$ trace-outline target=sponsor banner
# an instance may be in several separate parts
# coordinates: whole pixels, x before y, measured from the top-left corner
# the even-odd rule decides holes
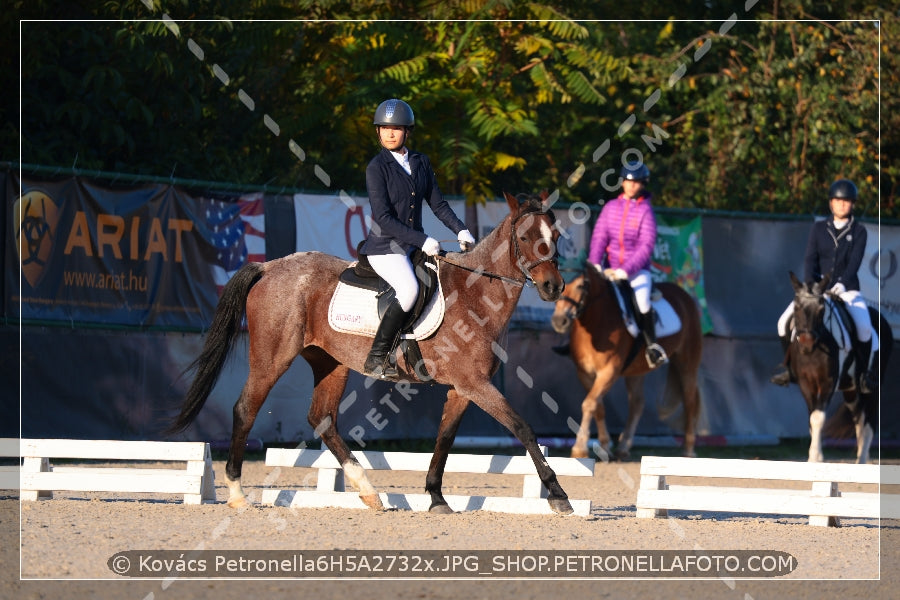
[[[700,216],[690,219],[680,219],[676,217],[657,215],[657,238],[651,262],[651,276],[655,282],[668,281],[677,284],[695,298],[700,309],[702,333],[706,334],[714,329],[709,315],[704,286],[702,230],[702,221]]]
[[[879,226],[875,224],[865,223],[867,234],[867,242],[864,258],[858,273],[861,294],[866,298],[868,305],[879,310],[891,326],[894,336],[900,335],[900,263],[900,227]]]
[[[170,185],[147,185],[125,190],[104,188],[77,177],[53,182],[19,179],[13,175],[7,179],[7,197],[17,199],[8,205],[11,234],[8,238],[6,279],[7,305],[13,315],[21,310],[22,319],[168,328],[207,328],[217,301],[217,292],[235,270],[249,258],[265,258],[263,200],[260,194],[237,199],[193,197]]]

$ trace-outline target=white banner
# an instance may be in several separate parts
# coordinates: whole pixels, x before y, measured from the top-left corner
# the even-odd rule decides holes
[[[900,332],[900,268],[897,263],[900,258],[900,227],[892,226],[881,226],[879,235],[878,225],[866,223],[867,241],[865,256],[859,272],[860,288],[869,305],[879,309],[892,328],[895,338]]]

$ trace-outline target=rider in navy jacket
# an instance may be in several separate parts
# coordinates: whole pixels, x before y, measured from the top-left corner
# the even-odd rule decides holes
[[[848,223],[839,229],[835,227],[834,216],[814,223],[809,236],[804,261],[806,281],[819,281],[827,273],[831,273],[831,285],[840,283],[846,290],[860,290],[860,285],[857,273],[862,263],[867,239],[867,229],[850,215]]]
[[[395,297],[383,315],[362,371],[372,377],[392,379],[398,377],[398,371],[390,360],[401,330],[417,298],[418,282],[410,256],[418,247],[431,257],[441,251],[439,242],[425,234],[422,219],[423,204],[427,202],[436,217],[455,234],[463,251],[475,243],[474,238],[443,197],[438,186],[435,174],[427,155],[409,150],[405,145],[415,123],[413,111],[406,102],[391,98],[379,104],[373,120],[382,149],[370,162],[366,170],[366,182],[371,210],[372,226],[360,250],[376,273],[394,289]]]
[[[856,371],[859,390],[864,393],[873,393],[877,387],[879,376],[879,342],[877,333],[872,326],[866,302],[860,292],[858,272],[863,260],[867,239],[867,231],[863,225],[855,220],[852,214],[853,203],[858,199],[858,189],[850,180],[842,179],[834,182],[829,189],[829,206],[832,214],[829,218],[814,223],[809,235],[804,260],[805,280],[819,282],[826,274],[830,274],[831,293],[840,297],[845,304],[855,324],[858,342],[855,346],[857,366]],[[794,310],[792,302],[778,321],[778,330],[785,353],[792,337],[787,327]],[[772,377],[771,381],[779,385],[787,385],[792,379],[787,359],[783,369]]]
[[[424,153],[407,150],[411,174],[407,175],[390,150],[383,148],[370,162],[366,170],[367,191],[372,212],[373,227],[361,248],[365,255],[393,253],[392,242],[396,242],[405,251],[423,247],[428,237],[424,230],[422,221],[423,201],[427,201],[434,214],[456,234],[466,229],[465,224],[456,215],[442,195],[429,159]]]

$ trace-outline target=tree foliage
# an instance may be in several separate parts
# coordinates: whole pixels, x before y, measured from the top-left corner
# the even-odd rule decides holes
[[[662,2],[627,8],[608,1],[516,2],[509,0],[465,0],[392,4],[380,0],[215,2],[130,0],[84,3],[56,0],[17,1],[0,24],[10,39],[20,36],[21,98],[6,94],[0,139],[4,159],[44,165],[317,190],[364,191],[364,167],[378,149],[371,118],[377,104],[388,97],[404,97],[414,108],[418,123],[410,145],[431,155],[444,191],[477,202],[506,190],[560,189],[561,198],[592,203],[615,194],[618,166],[625,157],[643,156],[654,171],[652,187],[659,204],[676,207],[807,214],[826,210],[823,192],[836,177],[848,177],[860,184],[862,213],[870,217],[879,214],[897,219],[898,164],[897,57],[887,51],[900,37],[897,20],[874,2],[829,3],[807,0],[748,3],[686,0],[675,9]],[[13,72],[17,56],[2,59]]]

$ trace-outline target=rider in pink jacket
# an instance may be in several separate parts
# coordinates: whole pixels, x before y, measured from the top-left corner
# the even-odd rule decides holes
[[[605,269],[605,274],[610,278],[629,280],[634,293],[639,315],[638,320],[647,348],[645,353],[649,365],[654,368],[669,361],[665,351],[657,342],[655,332],[655,318],[650,301],[652,282],[649,269],[657,235],[657,227],[651,203],[651,195],[644,189],[651,173],[646,165],[636,162],[625,165],[621,171],[623,191],[619,196],[605,204],[593,230],[588,257],[591,263]]]

